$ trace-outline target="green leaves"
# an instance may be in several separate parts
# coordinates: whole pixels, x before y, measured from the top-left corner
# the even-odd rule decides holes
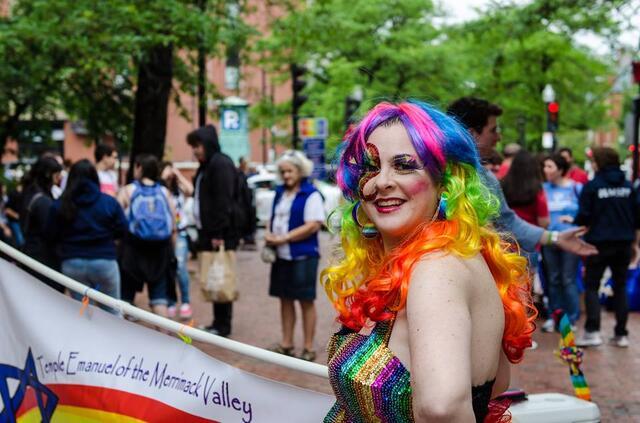
[[[176,73],[175,86],[187,91],[193,86],[196,67],[193,52],[201,47],[210,56],[224,53],[223,42],[242,44],[251,30],[242,20],[230,19],[227,0],[203,0],[205,13],[194,0],[19,0],[14,3],[10,17],[0,21],[0,88],[0,140],[16,130],[15,125],[9,128],[8,123],[20,118],[27,110],[35,117],[63,112],[73,119],[84,119],[93,139],[108,134],[114,134],[122,141],[130,141],[133,124],[133,109],[138,65],[155,46],[174,45],[174,51],[180,51],[174,58]]]
[[[504,142],[516,142],[518,137],[518,121],[523,122],[529,146],[537,151],[545,124],[545,111],[541,96],[542,89],[548,82],[554,86],[561,106],[561,144],[562,132],[594,127],[606,123],[604,100],[609,88],[606,76],[612,71],[608,63],[593,52],[577,45],[572,36],[579,31],[612,36],[620,26],[612,13],[626,1],[590,1],[535,0],[524,5],[503,1],[495,1],[475,20],[460,25],[443,25],[438,11],[431,2],[418,0],[319,0],[294,4],[284,1],[273,2],[277,10],[288,12],[272,23],[270,36],[258,43],[256,48],[262,55],[262,63],[274,72],[280,72],[284,82],[288,63],[306,64],[311,70],[310,83],[306,89],[309,99],[302,111],[309,115],[329,117],[331,132],[330,145],[336,145],[344,130],[344,100],[359,85],[366,95],[361,111],[384,99],[420,98],[443,108],[462,95],[480,96],[501,105],[505,111],[501,121]],[[287,124],[286,108],[279,120]]]

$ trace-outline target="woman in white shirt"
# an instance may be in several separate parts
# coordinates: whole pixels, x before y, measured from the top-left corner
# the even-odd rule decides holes
[[[277,187],[269,229],[265,236],[266,243],[276,249],[277,260],[272,265],[269,294],[280,299],[283,337],[281,342],[271,350],[290,356],[294,354],[293,333],[296,319],[295,300],[300,302],[302,313],[304,340],[303,350],[299,358],[310,361],[315,360],[316,355],[313,344],[316,321],[316,312],[314,302],[316,295],[317,273],[319,255],[318,232],[325,218],[322,196],[308,180],[314,165],[302,152],[291,150],[284,153],[277,164],[284,185]]]

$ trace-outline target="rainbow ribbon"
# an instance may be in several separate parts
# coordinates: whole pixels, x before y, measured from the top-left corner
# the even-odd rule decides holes
[[[589,387],[580,366],[583,360],[583,350],[575,345],[575,338],[568,316],[564,313],[559,322],[559,329],[561,336],[559,348],[555,353],[562,361],[569,365],[570,378],[574,388],[576,396],[584,400],[591,401],[591,395]]]

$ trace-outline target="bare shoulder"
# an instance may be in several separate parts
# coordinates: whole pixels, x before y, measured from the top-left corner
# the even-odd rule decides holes
[[[441,282],[453,283],[461,285],[467,285],[472,281],[479,265],[478,261],[483,259],[479,256],[469,258],[465,258],[454,254],[441,252],[437,252],[425,255],[419,260],[413,270],[411,279],[413,284],[414,280],[418,285],[435,279]]]

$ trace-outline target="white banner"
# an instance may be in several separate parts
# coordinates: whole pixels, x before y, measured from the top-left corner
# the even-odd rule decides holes
[[[230,366],[213,358],[175,338],[123,320],[92,306],[80,315],[80,303],[49,288],[7,261],[0,259],[0,422],[31,421],[77,422],[98,421],[136,422],[143,421],[202,422],[207,421],[230,422],[320,422],[332,404],[333,397],[265,379]]]

